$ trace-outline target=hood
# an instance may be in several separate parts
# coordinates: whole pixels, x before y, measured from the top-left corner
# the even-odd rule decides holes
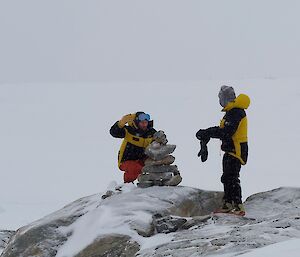
[[[240,94],[234,101],[228,103],[227,106],[221,111],[228,111],[234,108],[246,109],[248,108],[250,104],[250,100],[249,96],[248,96],[244,94]]]

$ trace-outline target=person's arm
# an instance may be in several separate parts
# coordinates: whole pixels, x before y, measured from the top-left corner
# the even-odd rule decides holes
[[[135,119],[135,114],[128,114],[124,116],[123,116],[121,120],[117,121],[111,128],[110,130],[110,134],[114,137],[119,138],[124,138],[126,134],[126,132],[125,127],[126,123],[131,122]]]
[[[207,129],[200,129],[196,134],[197,139],[199,139],[201,141],[209,141],[210,138],[221,138],[221,128],[216,126],[217,127],[211,127]]]
[[[126,127],[120,127],[119,125],[119,121],[116,121],[118,122],[114,122],[116,123],[111,127],[110,132],[111,135],[116,138],[124,138],[126,133],[125,128]]]
[[[244,111],[241,109],[234,109],[228,113],[225,121],[224,128],[221,128],[217,126],[206,129],[201,129],[197,132],[196,137],[200,140],[207,140],[211,138],[216,138],[221,139],[230,138],[234,135],[238,128],[240,122],[243,117],[245,117]]]

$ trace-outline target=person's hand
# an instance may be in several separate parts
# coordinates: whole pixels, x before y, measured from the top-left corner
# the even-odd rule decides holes
[[[122,118],[118,123],[119,127],[123,128],[126,124],[127,123],[133,122],[135,118],[136,115],[134,114],[128,114],[122,117]]]
[[[205,129],[200,129],[196,134],[197,139],[202,140],[207,138],[207,130]]]
[[[201,149],[198,154],[198,157],[201,157],[201,161],[204,162],[208,159],[208,152],[207,148],[205,149]]]
[[[205,142],[201,141],[200,146],[201,144],[201,148],[198,154],[198,157],[201,157],[201,161],[204,162],[208,159],[208,151],[207,144]]]

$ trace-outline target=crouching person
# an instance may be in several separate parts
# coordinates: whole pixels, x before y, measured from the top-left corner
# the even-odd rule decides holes
[[[237,97],[236,96],[233,87],[222,86],[219,93],[219,101],[225,114],[219,126],[206,129],[200,129],[195,136],[200,140],[201,149],[198,155],[204,163],[207,159],[208,153],[206,144],[209,142],[210,138],[214,138],[221,139],[222,143],[221,149],[225,152],[223,159],[223,173],[221,180],[224,186],[224,191],[223,206],[215,212],[227,213],[231,213],[244,216],[245,212],[242,202],[242,193],[239,176],[240,176],[241,165],[245,165],[247,161],[248,155],[247,118],[245,110],[250,106],[250,99],[247,95],[241,94]]]
[[[116,138],[124,138],[120,148],[118,155],[118,165],[120,170],[124,172],[124,182],[129,183],[135,181],[140,174],[143,167],[146,156],[144,152],[146,147],[153,141],[153,136],[156,131],[153,127],[153,122],[150,118],[150,115],[143,112],[138,112],[134,114],[129,114],[124,116],[111,127],[110,132],[111,135]]]

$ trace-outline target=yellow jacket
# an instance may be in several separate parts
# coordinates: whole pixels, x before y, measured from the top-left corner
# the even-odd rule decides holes
[[[118,164],[119,168],[124,161],[131,160],[142,160],[146,158],[144,151],[147,146],[153,141],[153,136],[156,131],[153,127],[153,122],[149,122],[148,130],[144,131],[139,130],[137,126],[131,121],[128,126],[120,127],[117,121],[110,129],[110,133],[113,137],[120,138],[124,138],[120,148],[118,155]]]
[[[226,113],[222,120],[221,119],[220,128],[222,132],[220,137],[222,141],[222,150],[239,159],[242,165],[246,164],[248,157],[248,123],[246,114],[245,109],[249,108],[250,102],[250,98],[244,94],[240,94],[235,100],[231,102],[223,109]]]

